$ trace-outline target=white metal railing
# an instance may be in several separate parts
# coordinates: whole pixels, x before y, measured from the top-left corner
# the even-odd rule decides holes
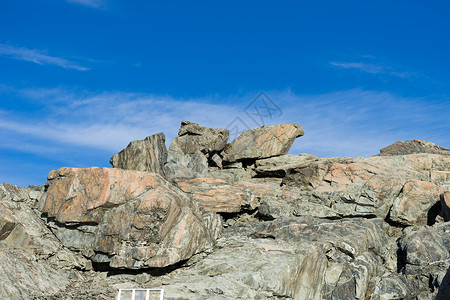
[[[159,296],[159,300],[163,300],[164,294],[164,289],[119,289],[117,297],[117,300],[122,300],[121,298],[123,290],[124,291],[131,291],[131,300],[142,300],[140,299],[136,299],[136,292],[138,292],[140,296],[141,295],[143,294],[140,292],[145,292],[145,300],[149,300],[150,298],[150,292],[157,291],[159,291],[160,295]]]

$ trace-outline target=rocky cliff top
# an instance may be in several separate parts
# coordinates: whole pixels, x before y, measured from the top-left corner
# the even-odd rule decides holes
[[[165,299],[372,299],[448,299],[450,275],[445,276],[450,264],[450,151],[432,143],[415,140],[398,142],[381,150],[379,155],[370,157],[322,158],[309,154],[287,154],[294,140],[305,133],[299,124],[270,125],[246,131],[229,143],[229,130],[209,128],[183,120],[177,136],[166,150],[164,133],[158,133],[139,141],[134,141],[109,160],[114,168],[63,168],[51,171],[44,187],[21,188],[6,184],[0,185],[0,294],[2,299],[114,299],[119,288],[165,288]]]

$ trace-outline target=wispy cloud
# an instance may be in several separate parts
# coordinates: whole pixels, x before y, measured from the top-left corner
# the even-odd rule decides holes
[[[22,139],[28,143],[32,139],[46,141],[56,148],[66,145],[96,149],[110,153],[120,151],[132,140],[141,139],[148,135],[163,131],[167,137],[167,145],[176,136],[181,120],[187,120],[199,123],[205,126],[226,128],[235,117],[242,118],[249,127],[259,127],[253,121],[247,118],[243,110],[253,99],[254,95],[218,99],[214,98],[178,99],[168,96],[134,93],[113,92],[95,93],[71,91],[58,89],[31,89],[18,91],[19,96],[42,101],[43,106],[34,119],[17,112],[0,111],[0,129],[12,139]],[[445,119],[445,114],[450,108],[448,101],[435,101],[435,99],[405,98],[386,92],[355,90],[348,90],[339,92],[317,95],[299,95],[286,91],[274,91],[268,93],[283,111],[281,116],[265,123],[301,123],[305,128],[306,134],[291,149],[295,152],[307,152],[322,156],[369,155],[376,154],[379,149],[398,140],[419,138],[436,142],[449,146],[450,142],[446,133],[450,128],[442,129],[443,124],[439,120]],[[30,151],[37,151],[31,147]]]
[[[373,64],[364,63],[360,62],[331,62],[330,64],[337,67],[344,69],[356,69],[366,73],[377,74],[386,72],[389,68]]]
[[[106,0],[67,0],[67,2],[71,3],[75,3],[87,6],[89,7],[98,8],[102,7],[106,5]]]
[[[80,65],[76,63],[60,57],[50,56],[46,54],[42,51],[20,47],[15,47],[10,45],[4,44],[0,44],[0,56],[9,57],[18,60],[26,61],[31,62],[42,65],[48,64],[50,65],[54,65],[68,69],[73,69],[81,71],[86,71],[90,69]]]
[[[413,72],[402,71],[396,70],[392,67],[380,64],[373,63],[357,62],[340,62],[334,61],[329,64],[342,69],[353,69],[358,70],[361,72],[372,74],[385,74],[401,78],[409,78],[414,77],[418,75],[417,73]],[[363,56],[370,59],[375,57]]]

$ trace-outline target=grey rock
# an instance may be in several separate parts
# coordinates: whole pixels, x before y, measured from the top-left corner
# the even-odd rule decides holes
[[[169,179],[178,178],[194,178],[206,176],[208,169],[208,161],[209,157],[214,157],[216,165],[220,167],[221,163],[220,157],[214,156],[224,148],[228,139],[229,131],[225,129],[214,129],[201,126],[187,121],[183,121],[178,136],[171,143],[169,147],[167,161],[165,168],[166,174]]]
[[[313,155],[305,154],[298,155],[285,155],[263,159],[257,160],[256,163],[256,167],[255,172],[261,176],[268,176],[284,178],[292,169],[298,168],[302,166],[311,161],[318,159],[318,157]]]
[[[117,168],[150,172],[159,174],[163,177],[165,175],[164,170],[164,165],[167,160],[167,150],[165,144],[165,137],[163,133],[159,133],[147,137],[143,140],[132,141],[128,146],[117,154],[111,157],[110,162],[113,167]]]
[[[404,155],[422,153],[428,153],[444,155],[450,155],[450,149],[448,149],[430,142],[419,140],[413,140],[411,141],[399,141],[395,143],[380,150],[379,156],[394,155]]]
[[[172,143],[175,143],[182,152],[186,154],[193,154],[198,151],[201,151],[203,153],[220,152],[225,146],[228,140],[229,135],[229,131],[226,129],[216,129],[204,127],[198,124],[187,121],[182,121],[181,126],[178,133],[178,137],[176,137]]]
[[[232,162],[248,159],[259,159],[286,154],[297,137],[305,135],[302,128],[299,124],[284,124],[280,125],[270,125],[245,131],[233,141],[225,147],[223,154],[223,158],[225,161]]]

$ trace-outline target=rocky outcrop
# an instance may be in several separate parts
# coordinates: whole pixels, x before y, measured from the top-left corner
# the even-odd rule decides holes
[[[37,187],[21,188],[5,184],[0,187],[0,299],[113,299],[118,288],[161,287],[165,290],[164,299],[348,299],[370,300],[403,299],[447,299],[450,261],[450,156],[439,152],[445,149],[422,142],[401,143],[380,155],[369,157],[319,158],[310,154],[291,155],[286,153],[296,137],[303,134],[300,126],[295,124],[273,125],[249,130],[226,146],[228,132],[223,129],[213,129],[184,121],[168,152],[168,160],[161,172],[164,161],[161,135],[154,135],[143,141],[134,142],[112,159],[123,164],[120,168],[63,168],[50,172],[45,188]],[[128,170],[137,167],[145,171]]]
[[[159,133],[147,137],[143,140],[132,141],[128,146],[117,154],[111,157],[110,162],[113,167],[117,168],[149,172],[156,173],[164,177],[164,165],[167,160],[167,150],[165,144],[165,137],[163,133]]]
[[[226,129],[214,129],[201,126],[198,124],[187,121],[183,121],[179,130],[178,135],[171,143],[169,148],[167,162],[165,166],[166,173],[169,178],[193,178],[205,176],[208,170],[208,161],[211,160],[217,165],[221,165],[221,158],[217,155],[226,145],[230,132]]]
[[[70,282],[70,276],[80,276],[80,272],[71,270],[76,269],[91,270],[92,266],[89,261],[77,253],[72,252],[65,248],[47,227],[44,221],[39,217],[40,213],[33,209],[42,192],[40,187],[23,188],[3,183],[0,187],[0,299],[29,299],[33,296],[45,293],[50,294],[57,292]]]
[[[283,124],[281,125],[270,125],[245,131],[233,141],[224,148],[223,155],[223,159],[228,162],[234,162],[247,159],[259,159],[282,155],[287,153],[296,138],[304,135],[302,126],[295,124]]]
[[[422,153],[428,153],[444,155],[450,155],[450,149],[448,149],[430,142],[419,140],[414,140],[410,141],[399,141],[380,150],[379,156],[394,155],[404,155]]]
[[[207,228],[201,212],[192,201],[159,175],[145,172],[102,168],[76,169],[71,168],[63,168],[49,173],[45,194],[41,203],[41,210],[51,221],[53,231],[66,247],[82,252],[94,262],[107,263],[112,267],[134,269],[172,265],[212,246],[214,239],[214,228]]]

